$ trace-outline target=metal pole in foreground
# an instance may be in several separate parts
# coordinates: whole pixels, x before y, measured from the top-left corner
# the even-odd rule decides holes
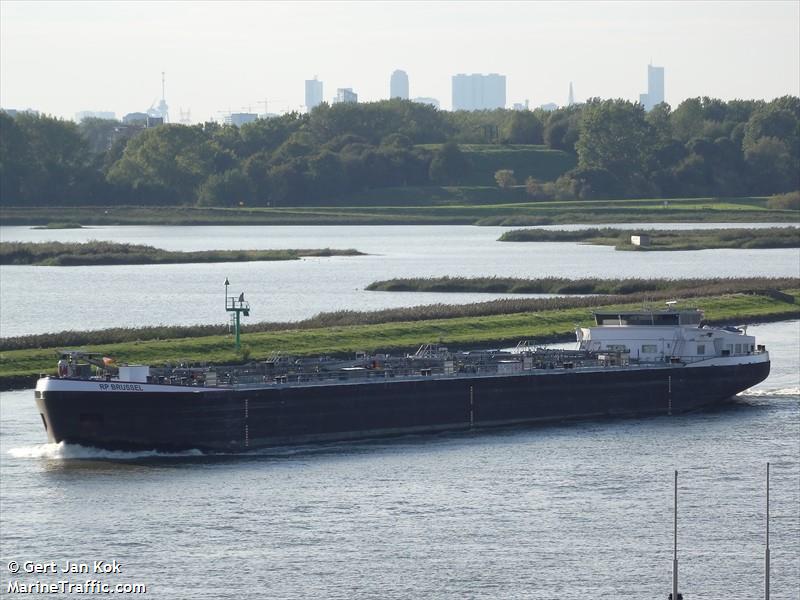
[[[240,312],[236,310],[235,315],[235,347],[238,352],[241,346],[240,343]]]
[[[678,570],[677,547],[677,487],[678,471],[675,469],[674,476],[674,532],[673,565],[673,573],[672,598],[674,600],[678,600]]]
[[[766,480],[766,538],[765,561],[765,599],[769,600],[770,596],[770,559],[769,536],[769,485],[770,463],[767,463]]]

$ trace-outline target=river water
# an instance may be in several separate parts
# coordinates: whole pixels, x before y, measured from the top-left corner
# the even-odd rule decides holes
[[[771,377],[725,408],[674,417],[583,422],[267,451],[233,456],[127,454],[42,444],[45,437],[30,390],[0,395],[0,525],[0,584],[5,593],[9,581],[84,581],[88,576],[9,575],[6,563],[118,560],[123,573],[90,577],[109,583],[140,583],[148,586],[147,598],[237,599],[242,598],[496,599],[665,598],[671,589],[673,468],[679,470],[679,551],[681,591],[688,600],[762,599],[765,509],[765,462],[771,462],[771,502],[772,600],[796,600],[800,593],[800,321],[753,326],[748,330],[773,353]]]
[[[697,277],[800,276],[800,249],[746,250],[709,250],[685,252],[617,252],[613,248],[572,243],[514,243],[496,241],[508,227],[441,226],[195,227],[98,227],[75,230],[34,230],[27,227],[0,227],[2,241],[85,241],[93,239],[142,244],[173,250],[318,248],[355,248],[370,255],[358,257],[309,258],[298,261],[164,265],[65,267],[0,266],[0,335],[4,337],[75,329],[79,330],[141,325],[225,323],[223,282],[228,278],[236,295],[243,290],[252,307],[250,321],[295,321],[323,312],[342,310],[367,310],[440,303],[467,303],[517,295],[509,294],[477,294],[370,292],[363,289],[373,281],[398,277],[464,276],[563,277]],[[770,224],[623,224],[623,228],[740,227],[764,227]]]
[[[244,598],[495,599],[666,598],[671,589],[672,469],[679,469],[679,547],[681,591],[686,599],[763,598],[765,463],[771,462],[772,599],[800,599],[800,320],[749,327],[772,353],[772,375],[726,408],[673,417],[582,422],[262,451],[238,455],[123,453],[48,444],[30,390],[0,393],[0,596],[12,598],[38,596],[8,593],[9,583],[99,580],[106,584],[146,584],[145,598],[235,599]],[[175,249],[355,247],[371,256],[274,263],[71,268],[3,267],[0,271],[0,326],[4,336],[66,329],[163,323],[222,322],[222,282],[226,276],[248,294],[256,320],[299,319],[327,309],[370,309],[440,301],[463,302],[488,296],[373,293],[362,291],[371,280],[403,276],[465,275],[564,276],[800,276],[800,252],[793,250],[715,251],[638,254],[575,244],[503,244],[495,241],[504,228],[444,227],[224,227],[186,228],[129,227],[55,232],[3,227],[2,240],[109,239]],[[11,574],[9,564],[119,561],[121,574]]]

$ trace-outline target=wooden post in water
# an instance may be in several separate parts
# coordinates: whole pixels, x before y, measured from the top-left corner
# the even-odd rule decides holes
[[[770,596],[770,559],[769,536],[769,485],[770,463],[767,463],[766,478],[766,537],[765,560],[765,599],[769,600]]]
[[[672,593],[671,598],[674,600],[678,600],[678,570],[677,547],[677,489],[678,471],[675,469],[674,476],[674,537],[673,560],[673,576]]]

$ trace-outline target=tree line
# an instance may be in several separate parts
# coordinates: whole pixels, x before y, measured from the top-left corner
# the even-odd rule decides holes
[[[235,127],[210,122],[192,126],[172,124],[143,129],[108,120],[88,119],[79,124],[47,116],[0,113],[0,204],[19,206],[117,204],[121,205],[280,206],[345,204],[351,194],[386,187],[441,185],[458,185],[475,160],[462,144],[532,144],[573,154],[578,165],[553,181],[526,181],[528,196],[538,199],[768,195],[800,189],[800,98],[785,96],[771,101],[735,100],[727,102],[705,97],[685,100],[674,111],[665,103],[648,112],[635,102],[596,99],[552,111],[440,111],[431,106],[399,100],[357,104],[321,105],[308,114],[292,113]],[[504,187],[515,182],[511,173],[497,182]]]

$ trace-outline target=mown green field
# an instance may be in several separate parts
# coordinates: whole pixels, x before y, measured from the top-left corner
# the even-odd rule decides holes
[[[709,198],[674,199],[670,200],[647,199],[577,201],[519,202],[475,205],[338,207],[198,208],[185,206],[163,207],[121,206],[75,207],[5,207],[0,209],[0,222],[4,225],[43,225],[61,219],[87,226],[96,225],[333,225],[430,224],[499,225],[511,226],[557,223],[676,222],[800,222],[800,210],[768,209],[766,197],[717,199]]]
[[[298,330],[255,333],[243,336],[243,343],[251,360],[264,359],[276,351],[297,355],[344,355],[358,351],[374,351],[395,352],[412,350],[424,343],[437,342],[451,346],[465,348],[492,345],[514,344],[523,338],[540,343],[568,339],[577,325],[590,325],[592,313],[586,308],[420,321],[398,322]],[[147,341],[92,346],[89,350],[115,357],[117,361],[153,365],[182,362],[230,363],[242,361],[243,357],[234,352],[231,336],[216,336]],[[739,323],[796,318],[800,315],[800,289],[784,290],[792,301],[759,295],[737,294],[693,299],[689,305],[704,309],[709,321]],[[39,373],[54,371],[57,348],[38,348],[0,352],[0,388],[15,385],[29,385]],[[640,309],[641,303],[596,307],[596,310]]]

